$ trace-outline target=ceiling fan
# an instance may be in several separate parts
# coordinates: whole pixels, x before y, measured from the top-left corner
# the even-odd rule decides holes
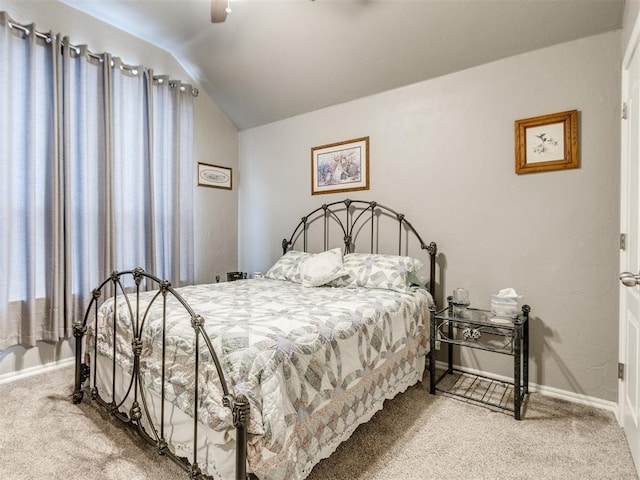
[[[230,7],[230,0],[211,0],[211,23],[221,23],[225,21],[228,13],[231,13],[232,11]]]
[[[226,18],[228,13],[231,13],[231,9],[229,4],[231,0],[211,0],[211,23],[220,23],[224,22]]]

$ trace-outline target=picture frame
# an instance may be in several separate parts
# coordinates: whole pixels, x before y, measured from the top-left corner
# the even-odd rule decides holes
[[[312,195],[365,190],[370,189],[369,178],[369,136],[329,144],[311,148],[311,191]]]
[[[579,168],[578,127],[578,110],[572,110],[519,120],[515,121],[515,173],[520,174],[534,173],[538,172]]]
[[[198,186],[226,189],[232,190],[232,168],[204,163],[198,162]]]

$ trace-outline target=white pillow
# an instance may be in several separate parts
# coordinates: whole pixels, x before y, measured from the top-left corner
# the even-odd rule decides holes
[[[329,283],[339,277],[345,275],[343,268],[343,258],[341,248],[337,248],[320,253],[312,254],[300,263],[300,273],[302,285],[306,287],[318,287]]]

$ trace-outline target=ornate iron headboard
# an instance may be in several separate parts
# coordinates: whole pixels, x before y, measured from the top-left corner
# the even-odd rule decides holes
[[[398,230],[398,255],[408,255],[408,243],[411,233],[416,239],[420,249],[427,251],[430,257],[429,282],[428,288],[432,296],[435,296],[435,273],[437,246],[435,242],[426,244],[410,222],[406,219],[405,215],[374,201],[369,201],[345,199],[345,200],[324,204],[301,218],[290,237],[282,240],[283,254],[293,247],[302,236],[302,250],[307,251],[310,225],[322,220],[323,232],[323,250],[329,249],[330,232],[332,227],[342,234],[345,255],[354,251],[356,239],[369,223],[370,243],[370,253],[377,253],[377,249],[380,232],[379,224],[376,220],[383,216],[388,217],[397,222]],[[403,252],[403,242],[406,246]]]

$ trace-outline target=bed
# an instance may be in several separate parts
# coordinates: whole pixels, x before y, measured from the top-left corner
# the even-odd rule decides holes
[[[160,454],[171,458],[193,478],[235,479],[258,478],[262,480],[304,479],[321,459],[328,457],[361,424],[369,420],[384,402],[422,379],[429,343],[429,316],[434,307],[436,243],[426,244],[404,215],[376,203],[349,199],[323,205],[302,218],[289,237],[282,241],[283,254],[262,278],[176,288],[142,269],[115,272],[93,291],[92,299],[82,322],[75,324],[76,356],[74,402],[80,403],[88,391],[92,400],[141,434]],[[390,233],[383,228],[388,219],[395,226]]]

